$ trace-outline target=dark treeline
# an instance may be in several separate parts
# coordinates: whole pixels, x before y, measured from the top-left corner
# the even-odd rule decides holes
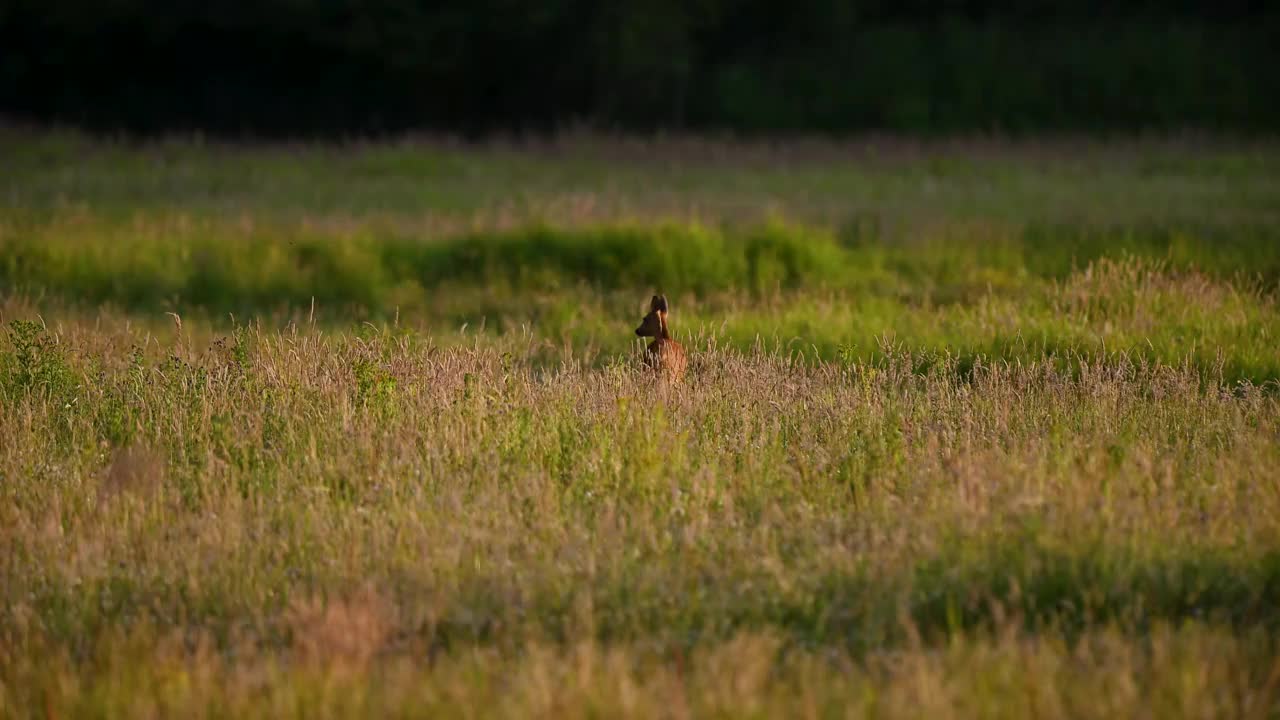
[[[0,112],[20,119],[144,133],[179,130],[261,135],[372,134],[410,129],[467,132],[548,130],[580,122],[607,129],[731,130],[741,132],[836,132],[871,129],[913,132],[1180,129],[1268,132],[1280,128],[1280,17],[1274,4],[1245,0],[1117,3],[1100,0],[537,0],[259,0],[252,2],[121,0],[0,0]]]

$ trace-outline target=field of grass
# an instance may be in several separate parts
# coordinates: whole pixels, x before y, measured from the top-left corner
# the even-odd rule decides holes
[[[468,147],[435,140],[336,146],[223,146],[192,139],[137,145],[10,129],[0,139],[0,717],[440,717],[1280,717],[1280,145],[1187,139],[908,142],[900,139],[762,145],[684,138],[647,141],[585,137]],[[676,387],[656,386],[636,361],[635,327],[651,293],[672,298],[672,327],[692,351],[688,378]]]

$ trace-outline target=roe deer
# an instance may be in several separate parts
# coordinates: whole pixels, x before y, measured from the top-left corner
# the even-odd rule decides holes
[[[667,320],[668,304],[664,295],[657,295],[652,298],[649,312],[635,332],[638,337],[654,337],[655,339],[648,347],[645,356],[645,363],[667,378],[678,381],[682,378],[687,364],[687,357],[684,348],[671,338]]]

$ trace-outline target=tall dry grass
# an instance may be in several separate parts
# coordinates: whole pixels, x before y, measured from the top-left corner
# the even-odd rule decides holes
[[[664,393],[626,356],[604,366],[531,364],[532,336],[483,337],[446,348],[415,332],[244,329],[212,341],[190,321],[159,337],[112,321],[12,327],[2,366],[0,698],[5,714],[252,715],[776,715],[1112,717],[1118,715],[1234,717],[1275,712],[1280,531],[1280,403],[1268,388],[1214,381],[1195,369],[1108,356],[1059,361],[968,363],[886,348],[878,363],[823,363],[768,349],[727,350],[713,336],[696,340],[688,382]]]

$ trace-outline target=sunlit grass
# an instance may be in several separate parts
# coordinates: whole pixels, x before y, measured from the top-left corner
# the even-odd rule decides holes
[[[465,148],[433,144],[239,148],[184,142],[131,147],[66,136],[12,134],[0,236],[0,716],[1083,717],[1268,717],[1280,711],[1280,360],[1274,150],[1175,143],[891,145],[892,152],[813,142],[773,148],[680,140],[648,145],[585,139],[553,146]],[[684,384],[657,386],[636,361],[633,329],[651,292],[669,295],[672,327],[692,355]]]
[[[1113,358],[1063,371],[1050,362],[961,366],[890,353],[876,365],[812,365],[779,355],[698,348],[688,385],[662,395],[629,361],[601,369],[537,369],[527,364],[528,346],[513,338],[442,350],[416,335],[240,332],[209,346],[174,335],[150,341],[122,329],[75,327],[57,336],[14,325],[4,371],[4,486],[6,666],[16,673],[52,650],[67,674],[104,652],[177,653],[172,663],[211,674],[208,703],[239,644],[306,687],[310,671],[293,663],[314,655],[367,679],[375,703],[381,672],[413,673],[413,659],[440,652],[460,663],[475,648],[512,653],[517,673],[545,671],[531,648],[584,642],[670,654],[711,652],[741,633],[767,633],[756,692],[731,702],[760,703],[789,686],[775,651],[828,652],[855,665],[915,642],[986,645],[980,634],[1014,618],[1021,631],[1070,646],[1100,624],[1140,637],[1154,626],[1192,622],[1244,637],[1276,628],[1280,496],[1267,478],[1280,461],[1278,401],[1258,388],[1225,389],[1189,371]],[[40,692],[77,697],[12,675],[3,680],[11,703],[22,707]],[[205,655],[158,642],[174,635],[207,634]],[[354,609],[324,610],[364,587],[377,593]],[[1129,650],[1132,663],[1154,662],[1140,644]],[[825,688],[843,699],[854,685]]]

